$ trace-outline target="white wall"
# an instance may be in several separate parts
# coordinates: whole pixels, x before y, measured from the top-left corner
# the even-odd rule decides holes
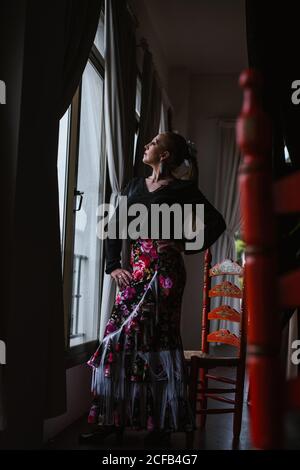
[[[190,96],[191,91],[190,80],[190,73],[188,69],[183,67],[179,67],[175,68],[169,68],[169,74],[168,87],[170,100],[172,104],[173,108],[173,128],[179,131],[182,135],[187,136],[189,135],[189,121],[191,97]]]
[[[91,405],[92,397],[90,390],[91,382],[91,368],[85,364],[68,369],[67,372],[67,412],[59,417],[49,419],[44,422],[44,441],[46,442],[55,436],[69,425],[73,423],[85,414]]]
[[[209,200],[214,203],[216,160],[218,152],[218,131],[217,118],[237,117],[241,109],[242,95],[238,85],[238,75],[201,75],[193,74],[187,67],[168,67],[166,56],[155,32],[155,25],[152,24],[147,11],[145,0],[131,0],[131,6],[139,20],[138,37],[146,37],[154,59],[156,67],[173,109],[173,128],[189,139],[195,142],[198,150],[199,178],[199,187]],[[201,328],[203,274],[203,254],[185,256],[185,261],[187,273],[187,281],[184,294],[182,313],[182,336],[185,349],[198,349],[200,345]],[[244,61],[246,66],[246,49],[245,36],[237,48],[241,48],[244,52]]]
[[[239,114],[242,102],[242,94],[239,88],[237,75],[190,75],[186,69],[178,68],[171,68],[169,74],[169,96],[174,108],[174,116],[173,123],[175,128],[187,138],[195,142],[198,152],[199,178],[199,188],[214,205],[215,180],[216,172],[216,158],[218,154],[218,127],[217,122],[218,118],[235,117]],[[184,295],[182,313],[182,336],[185,349],[198,349],[200,345],[201,331],[202,297],[203,279],[203,253],[185,256],[185,261],[187,273],[187,281]]]

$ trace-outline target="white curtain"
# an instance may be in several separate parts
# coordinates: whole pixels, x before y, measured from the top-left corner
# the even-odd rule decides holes
[[[109,178],[112,191],[109,203],[116,209],[121,191],[133,174],[133,155],[135,116],[136,70],[135,58],[136,54],[135,38],[130,18],[125,3],[114,0],[105,0],[105,77],[104,100],[104,115],[105,133]],[[105,327],[110,315],[116,295],[116,286],[110,275],[104,274],[102,296],[100,330],[100,341],[103,338]]]
[[[212,265],[227,258],[236,260],[236,253],[234,235],[239,230],[241,223],[241,219],[239,207],[239,192],[237,184],[238,172],[241,156],[240,151],[236,143],[235,125],[235,121],[229,120],[218,120],[219,150],[216,171],[216,182],[214,204],[224,217],[227,226],[226,230],[212,247]],[[210,328],[213,330],[221,328],[225,328],[236,334],[239,332],[239,324],[225,321],[220,321],[216,320],[211,322]],[[235,309],[240,310],[240,300],[228,298],[212,298],[211,309],[215,308],[225,302]],[[219,283],[226,279],[231,282],[237,283],[237,278],[234,276],[212,278],[212,285]]]
[[[161,104],[161,115],[159,129],[159,133],[162,133],[168,131],[168,114],[167,109],[163,101]]]
[[[164,89],[162,89],[162,96],[161,109],[161,113],[159,129],[159,133],[162,133],[170,130],[169,127],[169,118],[168,114],[171,107],[171,105],[167,95]]]
[[[161,120],[161,112],[162,94],[159,82],[159,78],[155,69],[152,56],[152,55],[147,48],[144,52],[142,82],[141,111],[138,136],[135,153],[134,168],[134,174],[137,176],[148,176],[151,172],[148,166],[144,164],[142,159],[145,144],[153,139],[153,138],[159,131]]]

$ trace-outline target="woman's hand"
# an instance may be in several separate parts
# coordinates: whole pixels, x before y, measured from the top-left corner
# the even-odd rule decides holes
[[[171,240],[158,240],[157,242],[158,250],[156,250],[160,253],[169,249],[172,249],[177,251],[180,252],[184,251],[184,243],[180,240],[175,241]]]
[[[132,276],[130,272],[127,270],[120,268],[118,268],[111,272],[111,273],[112,278],[116,281],[117,285],[121,288],[124,288],[129,285],[131,280],[132,280]]]

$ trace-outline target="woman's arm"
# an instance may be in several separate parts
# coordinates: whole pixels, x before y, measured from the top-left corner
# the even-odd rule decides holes
[[[201,252],[205,250],[213,244],[220,236],[224,232],[226,228],[226,224],[224,219],[220,212],[210,203],[198,188],[195,185],[192,191],[190,203],[197,204],[204,204],[204,243],[201,249],[195,250],[184,250],[184,254],[193,254]],[[195,237],[193,240],[184,240],[191,243],[195,241]]]
[[[121,257],[122,243],[122,239],[117,238],[115,239],[111,239],[108,237],[105,241],[106,264],[106,268],[105,270],[106,274],[111,274],[115,270],[121,268]],[[128,196],[133,185],[137,178],[133,178],[125,187],[121,192],[121,195],[125,195]],[[117,218],[116,222],[118,223],[118,208],[113,217]],[[117,232],[118,234],[118,229]]]
[[[106,268],[105,270],[106,274],[110,274],[116,269],[121,268],[121,264],[120,257],[121,259],[122,240],[120,239],[114,239],[114,240],[107,238],[105,241],[106,263]]]

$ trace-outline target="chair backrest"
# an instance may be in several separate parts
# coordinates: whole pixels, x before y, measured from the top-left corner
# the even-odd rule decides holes
[[[275,183],[272,182],[271,167],[271,151],[272,139],[269,119],[263,110],[259,99],[261,79],[254,70],[247,70],[240,75],[240,84],[244,91],[243,107],[237,123],[237,140],[243,155],[239,173],[239,183],[241,198],[241,210],[243,218],[243,238],[246,244],[245,273],[247,303],[249,314],[248,363],[251,403],[250,413],[252,445],[260,449],[271,449],[283,446],[283,425],[284,407],[300,408],[300,378],[286,382],[280,367],[281,332],[280,327],[280,307],[300,307],[300,269],[278,276],[276,245],[276,215],[300,212],[300,172],[290,175]]]
[[[240,356],[245,353],[246,333],[246,322],[244,321],[245,303],[243,297],[243,289],[229,281],[225,280],[213,286],[211,280],[218,276],[234,276],[243,277],[243,268],[237,262],[227,259],[211,267],[211,253],[209,248],[205,253],[203,297],[202,326],[202,343],[201,348],[203,352],[209,352],[209,343],[221,343],[233,346],[238,349],[238,355]],[[240,324],[239,332],[238,336],[227,329],[221,329],[214,331],[210,331],[209,322],[213,320],[223,320]],[[237,310],[231,306],[227,305],[225,301],[219,306],[211,310],[211,297],[228,297],[240,299],[242,304],[241,309]]]

